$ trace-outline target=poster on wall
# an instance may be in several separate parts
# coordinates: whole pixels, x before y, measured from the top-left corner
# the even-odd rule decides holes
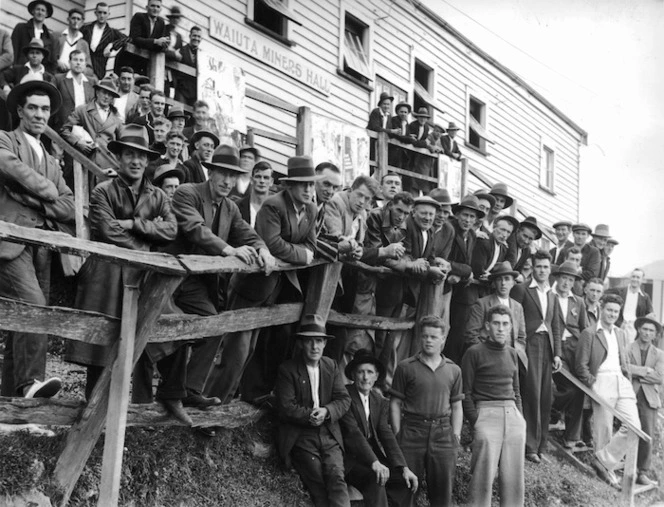
[[[369,138],[365,129],[344,123],[319,114],[312,113],[312,128],[313,144],[312,155],[315,165],[324,162],[332,162],[341,169],[344,186],[350,185],[355,177],[361,174],[369,174]]]
[[[461,169],[462,165],[460,162],[452,160],[446,156],[441,156],[438,158],[439,166],[439,186],[442,187],[447,188],[451,196],[452,202],[461,202],[461,177],[462,173]]]
[[[222,143],[228,143],[229,138],[233,140],[233,144],[239,144],[240,140],[239,134],[246,134],[247,130],[245,101],[246,77],[242,68],[230,65],[214,53],[201,47],[199,56],[198,98],[208,103],[210,107],[210,116],[215,122]]]

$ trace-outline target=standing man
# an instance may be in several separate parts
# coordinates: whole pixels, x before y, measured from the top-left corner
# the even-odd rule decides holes
[[[489,191],[489,194],[493,196],[495,200],[495,203],[490,211],[484,219],[484,225],[486,229],[491,230],[495,219],[503,213],[503,210],[507,210],[512,207],[514,200],[509,194],[507,184],[502,182],[498,182],[493,185]]]
[[[197,78],[175,72],[175,100],[183,103],[189,106],[193,107],[197,97]],[[189,40],[189,44],[182,47],[181,52],[182,58],[181,63],[192,67],[197,70],[198,54],[198,50],[202,37],[202,29],[198,26],[194,26],[190,29]]]
[[[326,333],[324,321],[319,315],[310,314],[303,318],[299,331],[295,336],[300,344],[294,358],[286,361],[279,366],[275,393],[280,422],[278,443],[279,453],[288,468],[292,465],[298,472],[316,507],[350,507],[350,501],[344,476],[343,456],[344,446],[339,421],[348,410],[351,403],[350,395],[344,386],[341,372],[333,360],[322,355],[327,341],[335,337]]]
[[[400,174],[389,172],[382,177],[381,182],[381,198],[383,207],[389,205],[393,197],[398,193],[402,191],[402,183]]]
[[[488,309],[485,322],[487,340],[473,346],[465,353],[462,363],[464,394],[463,403],[464,413],[472,428],[473,434],[472,454],[470,470],[472,476],[468,490],[470,494],[469,506],[490,507],[492,498],[492,487],[497,468],[499,477],[500,505],[509,507],[524,505],[524,462],[523,458],[526,436],[526,423],[523,417],[519,383],[519,362],[516,352],[509,344],[512,329],[512,312],[501,303]]]
[[[444,322],[436,316],[426,316],[419,320],[421,351],[397,365],[391,390],[391,423],[408,466],[418,478],[420,483],[427,476],[427,491],[431,506],[452,506],[452,495],[463,415],[462,402],[464,398],[460,368],[442,354],[445,343]]]
[[[318,177],[315,183],[315,202],[317,206],[317,219],[316,232],[318,237],[324,230],[324,221],[327,204],[334,195],[341,189],[342,183],[341,173],[338,167],[330,162],[324,162],[316,165],[315,172]]]
[[[132,122],[138,125],[145,126],[148,131],[150,142],[151,145],[155,140],[154,132],[155,124],[155,120],[159,118],[165,118],[166,97],[163,91],[153,90],[150,95],[150,110],[146,115],[133,119]]]
[[[18,116],[20,125],[11,132],[0,132],[0,173],[4,182],[0,189],[0,220],[25,227],[59,231],[64,224],[74,224],[74,203],[72,191],[66,186],[58,164],[47,152],[40,140],[51,114],[57,113],[61,103],[60,94],[54,86],[42,81],[29,81],[15,87],[7,97],[7,111]],[[6,336],[1,390],[2,396],[51,397],[62,387],[60,378],[45,379],[47,347],[47,334],[8,332]],[[50,284],[51,253],[46,249],[3,241],[0,245],[0,296],[42,306],[48,304]]]
[[[89,73],[93,76],[89,46],[80,30],[84,17],[83,11],[79,8],[74,8],[68,11],[67,22],[69,27],[55,37],[53,48],[57,71],[62,73],[70,70],[69,59],[70,53],[74,50],[79,50],[84,54],[85,60],[85,68],[90,68]]]
[[[627,371],[627,344],[623,331],[614,325],[619,316],[622,299],[613,293],[602,296],[600,320],[595,327],[588,328],[581,334],[576,357],[576,373],[578,378],[600,396],[628,422],[641,429],[634,389],[628,379],[624,376],[623,371]],[[620,485],[615,475],[614,470],[626,454],[630,443],[629,430],[625,424],[613,435],[613,412],[593,400],[593,438],[595,446],[595,459],[592,464],[600,478],[618,490]]]
[[[35,38],[40,40],[44,49],[46,50],[43,64],[50,74],[56,70],[53,54],[54,34],[45,24],[45,19],[52,17],[54,10],[52,4],[46,0],[34,0],[27,4],[27,9],[32,18],[26,22],[16,24],[11,36],[12,41],[15,65],[24,65],[28,60],[28,55],[22,50]]]
[[[158,167],[155,173],[153,181],[154,186],[161,189],[166,194],[169,199],[172,199],[175,192],[183,180],[183,172],[180,167],[175,167],[165,164],[159,167]]]
[[[526,264],[533,254],[535,249],[534,242],[542,237],[542,232],[538,225],[536,217],[526,217],[520,224],[516,232],[515,237],[516,247],[513,252],[515,257],[508,259],[511,263],[515,271],[521,272]],[[523,275],[516,282],[523,282]]]
[[[194,147],[191,153],[191,157],[182,164],[185,171],[185,182],[190,183],[202,183],[208,179],[208,172],[206,167],[202,164],[210,162],[214,152],[219,145],[220,141],[218,137],[212,132],[208,131],[198,131],[190,138],[190,146]]]
[[[571,221],[561,220],[552,225],[557,241],[556,247],[551,248],[550,253],[554,265],[561,265],[564,261],[564,251],[574,246],[574,243],[568,239],[571,232],[572,225],[573,225]]]
[[[606,244],[604,248],[604,252],[606,257],[606,263],[605,276],[604,281],[608,280],[608,276],[610,272],[611,264],[611,256],[614,249],[619,243],[616,239],[612,238],[608,238]]]
[[[441,138],[441,143],[443,147],[444,154],[453,159],[458,161],[462,159],[463,157],[460,151],[458,144],[455,139],[456,135],[460,129],[454,122],[449,122],[448,127],[446,130],[447,135]]]
[[[572,226],[572,232],[574,240],[574,245],[582,249],[582,260],[581,264],[582,272],[582,277],[585,282],[591,278],[599,277],[601,266],[601,254],[599,250],[588,242],[589,237],[592,232],[591,228],[587,224],[581,223],[577,223]]]
[[[467,290],[477,292],[475,298],[479,298],[489,294],[490,290],[490,285],[489,276],[492,270],[497,264],[502,262],[506,259],[508,252],[508,239],[519,225],[518,219],[508,215],[504,215],[496,218],[488,238],[477,238],[471,261],[471,266],[473,270],[473,277],[478,283],[470,286]]]
[[[623,302],[617,324],[625,331],[627,339],[629,343],[633,342],[636,335],[634,324],[638,317],[643,317],[648,314],[653,313],[653,306],[650,297],[643,291],[642,286],[645,275],[644,270],[637,268],[632,271],[628,286],[618,289],[617,293],[621,298]]]
[[[49,52],[44,46],[42,40],[38,38],[34,38],[24,47],[22,51],[27,57],[27,62],[23,64],[17,64],[4,71],[0,76],[0,87],[4,93],[9,93],[11,87],[29,80],[42,80],[54,83],[54,76],[48,71],[43,63],[48,58]]]
[[[124,124],[129,113],[134,107],[138,100],[139,96],[134,90],[134,70],[128,66],[122,66],[119,71],[119,77],[118,81],[119,85],[118,97],[114,100],[114,105],[118,111],[118,115],[123,123]]]
[[[270,195],[270,190],[274,182],[272,165],[266,161],[261,161],[254,165],[251,174],[251,185],[248,194],[238,201],[237,204],[243,219],[253,227],[255,227],[257,214],[265,201]]]
[[[248,172],[239,176],[235,187],[231,193],[230,197],[237,201],[248,195],[250,191],[251,177],[252,170],[260,158],[260,153],[258,149],[249,145],[241,146],[239,151],[240,155],[240,167]]]
[[[84,73],[85,67],[85,56],[80,50],[72,50],[69,55],[69,70],[65,73],[56,75],[54,84],[62,96],[62,106],[54,120],[53,127],[56,131],[59,131],[76,108],[84,105],[90,102],[94,99],[95,93],[94,86],[97,82],[96,78],[92,77],[88,78]]]
[[[528,370],[524,381],[521,385],[524,416],[527,424],[526,459],[539,464],[547,446],[548,430],[552,401],[552,373],[559,370],[562,365],[561,333],[555,296],[551,293],[548,280],[551,272],[551,258],[548,252],[540,250],[533,255],[533,280],[528,284],[518,284],[511,290],[511,297],[522,305],[526,324],[526,349],[528,360]]]
[[[605,224],[597,224],[595,230],[592,234],[593,239],[589,243],[600,251],[600,268],[597,277],[603,280],[607,278],[609,265],[605,248],[610,237],[609,226]]]
[[[409,116],[413,109],[409,103],[401,102],[395,108],[395,116],[391,117],[389,136],[394,139],[402,143],[408,144],[412,144],[412,139],[408,134]],[[388,165],[400,168],[405,169],[409,166],[410,156],[408,150],[392,145],[388,145]]]
[[[370,112],[368,124],[366,128],[371,131],[380,132],[391,130],[391,123],[390,125],[392,104],[395,98],[386,92],[381,92],[377,106],[377,107]]]
[[[127,43],[128,37],[118,30],[111,28],[108,23],[108,19],[110,14],[110,8],[108,4],[104,2],[98,2],[95,8],[96,21],[83,26],[81,30],[84,40],[88,43],[91,53],[91,60],[94,73],[99,80],[103,79],[106,75],[107,64],[109,59],[113,52],[117,51]]]
[[[586,317],[587,327],[595,326],[599,319],[600,313],[600,306],[599,302],[604,292],[603,283],[599,278],[593,278],[584,283],[584,304],[586,308]]]
[[[147,13],[139,12],[134,14],[130,22],[130,31],[129,36],[133,43],[139,48],[145,49],[151,52],[163,52],[169,45],[170,39],[166,31],[166,25],[164,19],[159,16],[162,6],[161,0],[148,0],[146,7]],[[147,75],[147,67],[144,59],[130,54],[124,53],[121,57],[122,65],[130,65],[139,75]]]
[[[193,136],[196,132],[203,131],[210,131],[217,135],[218,135],[218,129],[214,119],[210,117],[210,112],[208,103],[198,99],[194,104],[193,109],[194,109],[193,118],[195,123],[191,126],[187,127],[183,130],[183,134],[189,139],[191,144],[193,144]]]
[[[637,340],[628,348],[628,371],[631,375],[632,385],[636,394],[637,407],[642,430],[654,440],[656,431],[657,414],[662,405],[660,394],[661,387],[664,382],[664,351],[660,350],[653,344],[653,340],[662,333],[662,327],[656,319],[655,313],[636,319]],[[640,439],[637,462],[638,475],[636,483],[642,485],[649,485],[656,484],[648,476],[652,462],[652,443]]]
[[[417,112],[411,113],[415,120],[408,125],[408,133],[412,140],[412,144],[416,147],[430,149],[430,146],[427,140],[429,136],[429,128],[428,121],[431,117],[429,110],[425,107],[420,107]],[[431,171],[430,156],[418,153],[411,153],[411,158],[409,166],[409,170],[424,176],[433,176]],[[404,190],[408,191],[417,196],[421,190],[425,195],[435,186],[430,182],[417,178],[406,176],[402,181]]]

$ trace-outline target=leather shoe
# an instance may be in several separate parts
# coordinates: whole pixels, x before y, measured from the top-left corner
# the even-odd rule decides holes
[[[51,398],[61,390],[62,382],[59,377],[53,377],[42,381],[35,380],[32,384],[24,388],[24,398]]]
[[[194,407],[202,409],[211,407],[221,405],[221,400],[217,397],[206,397],[198,393],[191,391],[187,391],[187,395],[182,401],[183,406],[187,406]]]
[[[188,426],[192,426],[193,422],[192,420],[185,410],[183,406],[182,400],[178,399],[161,399],[161,401],[169,413],[179,420],[184,423]]]
[[[608,484],[615,489],[620,490],[621,488],[620,484],[618,480],[613,471],[609,470],[597,457],[592,461],[592,466],[595,470],[599,478]]]
[[[541,460],[538,454],[536,453],[527,453],[525,456],[527,460],[537,464],[541,463]]]
[[[638,485],[650,486],[655,485],[658,483],[657,482],[650,479],[644,472],[638,474],[636,481]]]

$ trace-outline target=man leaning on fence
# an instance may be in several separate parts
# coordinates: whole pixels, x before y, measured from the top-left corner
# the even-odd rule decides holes
[[[0,132],[0,220],[25,227],[49,230],[62,230],[64,224],[71,224],[74,220],[74,204],[72,191],[66,186],[57,161],[48,154],[40,140],[51,114],[56,113],[61,103],[60,94],[54,86],[42,81],[28,81],[15,87],[6,98],[9,113],[18,115],[20,125],[12,132]],[[6,336],[1,392],[3,396],[50,397],[58,392],[62,382],[57,378],[45,379],[47,347],[47,335],[9,331]],[[15,243],[0,242],[0,296],[38,305],[48,304],[50,281],[51,253],[46,249]]]

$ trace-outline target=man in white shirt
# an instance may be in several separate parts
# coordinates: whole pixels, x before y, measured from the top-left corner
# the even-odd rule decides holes
[[[68,27],[56,37],[53,48],[58,72],[65,72],[70,69],[69,58],[70,53],[75,50],[82,51],[85,57],[86,66],[90,67],[89,73],[92,75],[92,71],[89,47],[88,43],[84,39],[83,34],[80,30],[84,17],[83,11],[79,8],[74,8],[69,10],[67,19]]]
[[[634,390],[630,382],[622,373],[627,370],[627,344],[624,332],[615,326],[623,301],[618,295],[606,294],[601,301],[600,319],[595,327],[587,328],[580,336],[576,358],[575,370],[578,378],[606,401],[624,420],[641,429]],[[630,445],[629,430],[624,424],[612,436],[614,415],[609,409],[593,401],[593,437],[595,445],[595,459],[593,465],[599,477],[615,488],[620,488],[619,483],[613,471],[625,456]]]
[[[138,100],[138,95],[134,90],[134,72],[132,68],[127,66],[125,66],[120,69],[118,82],[119,86],[119,96],[115,99],[114,104],[123,123],[126,123],[126,118],[129,111],[131,110]]]
[[[653,306],[650,297],[643,291],[642,286],[645,275],[644,271],[639,268],[635,268],[631,273],[629,285],[618,290],[617,294],[621,297],[624,302],[617,323],[626,333],[626,338],[631,344],[636,336],[636,331],[634,327],[634,323],[638,317],[643,317],[648,314],[653,312]]]
[[[263,203],[270,195],[270,190],[274,182],[273,175],[273,170],[271,164],[266,161],[261,161],[254,165],[252,170],[250,192],[237,202],[242,218],[253,227],[255,227],[256,219],[258,213]]]

